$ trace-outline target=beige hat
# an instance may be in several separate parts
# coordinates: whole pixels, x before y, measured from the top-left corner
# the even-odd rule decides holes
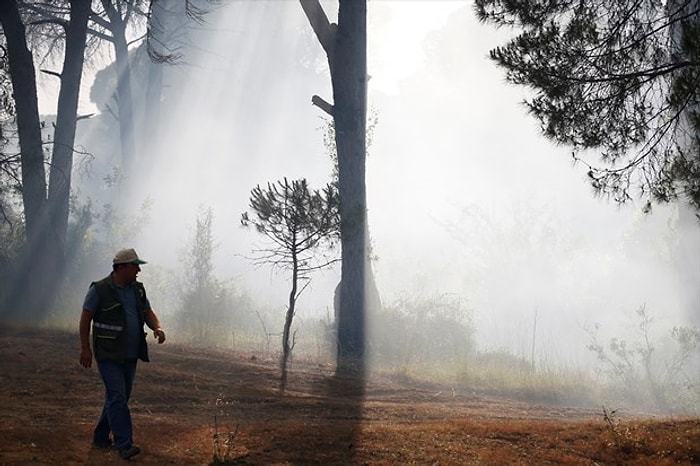
[[[118,251],[115,255],[113,259],[113,264],[127,264],[129,263],[139,265],[148,263],[139,258],[136,252],[133,248],[126,248]]]

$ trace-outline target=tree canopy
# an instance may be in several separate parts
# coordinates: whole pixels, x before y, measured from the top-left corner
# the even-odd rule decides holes
[[[334,259],[318,261],[317,248],[326,241],[332,244],[336,241],[340,231],[339,202],[337,190],[329,184],[322,191],[310,190],[305,179],[290,181],[286,179],[273,183],[268,183],[266,189],[258,185],[251,191],[250,206],[255,215],[251,216],[246,212],[241,215],[241,224],[246,227],[253,227],[270,240],[270,246],[257,250],[258,257],[254,260],[258,264],[268,264],[285,269],[291,269],[303,276],[334,261]]]
[[[287,363],[293,344],[290,340],[291,325],[296,311],[296,301],[306,286],[299,287],[299,280],[309,279],[310,272],[324,267],[336,261],[319,253],[321,246],[325,244],[332,248],[340,234],[340,218],[338,190],[330,183],[321,191],[309,189],[306,179],[290,181],[286,178],[274,184],[268,183],[266,190],[257,185],[251,192],[250,206],[255,214],[253,218],[246,212],[241,215],[241,222],[244,227],[253,227],[270,241],[271,246],[255,251],[259,256],[255,259],[258,264],[266,264],[291,270],[291,286],[282,339],[283,353],[280,361],[281,371],[281,390],[285,389],[287,372]]]
[[[490,57],[506,70],[506,77],[510,82],[531,87],[536,94],[525,102],[529,110],[540,122],[543,133],[557,143],[572,147],[574,159],[588,165],[588,175],[595,190],[620,202],[631,200],[636,193],[648,203],[684,200],[700,211],[700,3],[696,0],[630,0],[614,2],[475,0],[477,17],[483,22],[515,28],[519,33],[505,45],[491,50]],[[588,162],[593,150],[599,154],[599,162]]]

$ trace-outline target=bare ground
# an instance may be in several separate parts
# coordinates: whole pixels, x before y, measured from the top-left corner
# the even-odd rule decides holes
[[[556,465],[649,465],[700,464],[700,418],[619,418],[613,425],[605,422],[600,411],[571,407],[534,404],[463,389],[381,379],[368,380],[366,384],[333,378],[331,367],[294,362],[285,393],[278,391],[278,371],[274,361],[262,361],[228,351],[191,348],[166,343],[162,346],[150,345],[152,362],[140,364],[131,403],[136,442],[144,451],[131,461],[138,464],[163,465],[211,465],[216,451],[231,464],[262,465]],[[93,448],[90,443],[92,430],[100,410],[103,390],[96,370],[79,367],[77,334],[63,331],[0,328],[0,465],[104,465],[124,463],[115,452]]]

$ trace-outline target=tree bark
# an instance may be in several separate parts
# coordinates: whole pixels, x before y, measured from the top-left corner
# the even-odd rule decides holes
[[[66,30],[65,56],[58,99],[57,116],[54,137],[54,143],[49,182],[48,201],[50,222],[54,245],[52,261],[57,265],[65,263],[66,232],[68,224],[71,177],[73,162],[73,154],[77,120],[77,111],[86,43],[88,18],[90,13],[90,0],[71,0],[70,21]]]
[[[163,71],[164,61],[169,53],[164,47],[168,41],[166,32],[170,17],[174,15],[161,0],[152,0],[148,20],[148,33],[147,52],[151,60],[148,66],[148,79],[146,85],[145,112],[145,120],[144,124],[149,141],[159,141],[161,102],[163,83]]]
[[[298,288],[299,272],[299,267],[296,250],[292,251],[292,286],[288,300],[288,307],[285,316],[285,320],[283,330],[282,345],[283,349],[280,361],[281,379],[280,384],[280,388],[283,392],[286,388],[287,378],[287,368],[291,350],[290,338],[291,332],[291,328],[295,312]]]
[[[15,0],[0,1],[0,22],[5,37],[16,112],[16,121],[19,139],[22,191],[25,221],[25,236],[26,240],[24,253],[15,270],[15,283],[10,284],[10,293],[5,313],[8,317],[19,318],[41,311],[45,302],[42,297],[46,295],[33,290],[43,290],[44,278],[41,258],[49,250],[48,243],[49,234],[47,213],[46,178],[36,83],[36,75],[32,55],[27,46],[25,29]],[[29,277],[37,278],[31,292],[17,282],[21,279]]]
[[[333,91],[335,134],[338,157],[342,255],[341,276],[341,294],[338,325],[338,338],[337,373],[342,374],[363,374],[365,369],[365,323],[368,285],[373,279],[368,259],[367,236],[366,179],[365,175],[366,161],[366,0],[339,0],[338,26],[330,65]]]
[[[46,176],[42,143],[41,127],[39,117],[35,70],[32,55],[27,47],[25,31],[15,0],[0,1],[0,21],[6,40],[10,72],[16,109],[18,134],[21,153],[22,181],[22,195],[24,206],[27,239],[29,244],[33,244],[41,237],[46,225],[45,213],[46,203]]]
[[[0,22],[6,37],[17,117],[22,173],[22,190],[25,216],[26,242],[24,260],[18,261],[16,275],[18,279],[32,278],[33,287],[29,290],[15,284],[10,300],[11,312],[17,316],[29,311],[35,314],[45,312],[61,277],[60,268],[65,262],[65,243],[68,220],[73,150],[77,118],[77,107],[84,57],[88,18],[90,11],[90,0],[71,0],[70,20],[66,30],[65,56],[63,72],[59,76],[61,81],[49,184],[47,189],[42,138],[38,107],[35,71],[31,52],[27,49],[25,28],[20,17],[17,2],[13,1],[0,2]]]
[[[338,160],[342,257],[340,294],[337,316],[337,333],[338,345],[336,374],[341,375],[363,375],[365,368],[365,323],[368,306],[378,305],[378,297],[369,259],[365,176],[366,158],[366,93],[367,77],[366,54],[367,45],[366,36],[366,0],[339,0],[338,26],[330,23],[317,0],[300,0],[303,9],[318,39],[328,56],[334,99],[332,110],[335,128],[335,137]]]
[[[109,29],[112,35],[112,41],[114,46],[117,75],[117,96],[121,151],[122,155],[121,173],[128,179],[133,176],[133,170],[135,162],[136,152],[133,111],[133,104],[131,84],[131,76],[128,52],[128,45],[126,39],[126,30],[128,11],[124,16],[116,9],[114,0],[101,0],[109,20]],[[132,8],[128,4],[127,8]]]

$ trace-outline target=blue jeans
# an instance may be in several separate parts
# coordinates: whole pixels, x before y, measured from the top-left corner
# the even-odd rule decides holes
[[[100,418],[94,432],[94,441],[100,443],[109,443],[110,430],[114,439],[114,447],[118,450],[123,450],[132,446],[132,423],[128,403],[136,370],[137,359],[126,360],[123,364],[107,359],[96,362],[105,387],[105,401]]]

